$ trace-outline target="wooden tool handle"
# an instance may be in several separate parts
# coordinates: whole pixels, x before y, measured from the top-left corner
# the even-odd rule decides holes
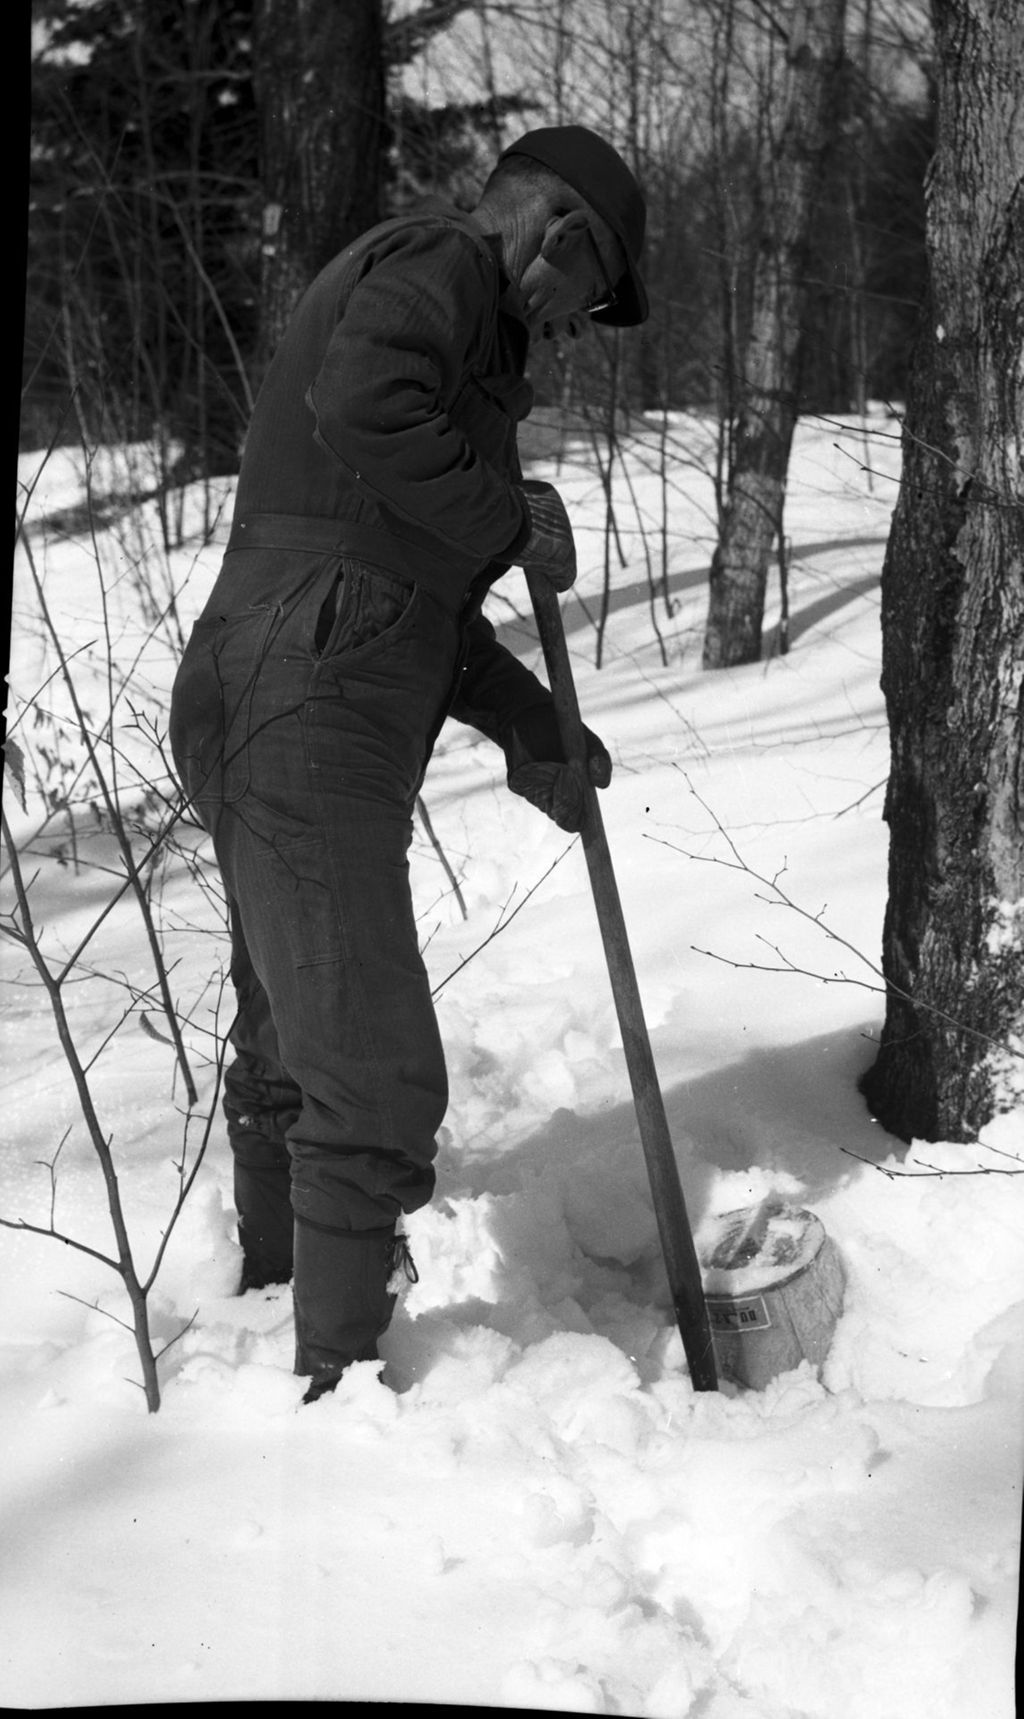
[[[648,1035],[618,891],[595,789],[589,779],[585,737],[557,595],[544,574],[525,570],[566,757],[581,776],[585,801],[585,818],[581,833],[624,1049],[673,1304],[695,1390],[716,1390],[717,1372],[700,1271]]]

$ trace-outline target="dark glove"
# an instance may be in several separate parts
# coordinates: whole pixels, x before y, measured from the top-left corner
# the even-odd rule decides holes
[[[565,591],[575,582],[577,571],[576,555],[571,525],[561,496],[553,486],[539,480],[527,480],[523,486],[532,526],[530,536],[517,557],[522,568],[544,573],[557,592]]]
[[[519,713],[502,731],[502,741],[507,763],[509,788],[546,814],[563,830],[574,833],[582,828],[585,810],[584,788],[577,772],[565,759],[553,705],[539,705]],[[611,759],[602,742],[591,730],[584,728],[589,779],[596,788],[605,788],[610,781],[612,769]]]

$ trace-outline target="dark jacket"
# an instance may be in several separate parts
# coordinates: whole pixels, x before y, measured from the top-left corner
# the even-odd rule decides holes
[[[234,539],[244,541],[247,520],[268,514],[339,525],[338,546],[424,584],[449,607],[458,607],[473,576],[492,560],[509,565],[528,534],[516,446],[516,422],[530,410],[533,392],[522,377],[529,337],[518,311],[518,294],[501,267],[499,248],[466,217],[435,203],[427,212],[385,222],[361,237],[324,268],[301,300],[265,377],[248,434],[236,498]]]
[[[546,689],[500,645],[478,609],[488,587],[513,561],[530,533],[516,445],[517,422],[531,410],[533,392],[523,375],[529,341],[517,291],[501,265],[500,245],[455,209],[435,201],[421,211],[381,223],[328,263],[304,294],[268,369],[249,428],[237,490],[231,545],[239,548],[271,519],[295,547],[336,547],[422,585],[468,624],[467,652],[453,714],[497,739],[515,710],[548,701]]]

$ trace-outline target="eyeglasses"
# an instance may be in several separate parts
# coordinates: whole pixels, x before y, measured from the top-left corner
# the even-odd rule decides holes
[[[593,231],[588,223],[584,230],[597,262],[599,270],[604,280],[605,291],[583,305],[582,309],[584,313],[590,315],[613,308],[618,302],[617,292],[610,279]]]

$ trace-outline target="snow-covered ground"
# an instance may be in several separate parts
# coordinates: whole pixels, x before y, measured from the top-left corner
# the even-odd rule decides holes
[[[563,608],[585,717],[607,740],[617,768],[602,805],[687,1202],[695,1227],[772,1192],[818,1215],[845,1265],[845,1307],[821,1372],[804,1362],[760,1391],[693,1392],[669,1304],[639,1137],[580,846],[505,789],[497,753],[470,731],[448,725],[424,797],[466,905],[464,915],[424,831],[417,841],[413,883],[452,1076],[435,1204],[407,1222],[418,1271],[382,1347],[387,1367],[355,1366],[334,1396],[300,1408],[287,1289],[239,1297],[228,1159],[220,1122],[153,1289],[155,1341],[174,1341],[161,1362],[163,1407],[147,1416],[118,1281],[94,1258],[32,1234],[0,1230],[3,1544],[0,1698],[10,1707],[279,1698],[374,1699],[702,1719],[1011,1719],[1020,1524],[1024,1302],[1024,1114],[1003,1115],[977,1144],[900,1145],[871,1122],[855,1089],[882,1019],[875,973],[885,892],[887,742],[879,676],[878,578],[899,467],[893,424],[805,424],[798,435],[790,497],[792,650],[742,672],[700,672],[711,495],[698,461],[671,473],[671,615],[648,599],[644,544],[625,482],[616,491],[628,566],[616,570],[601,670],[593,667],[602,546],[601,485],[578,456],[534,468],[560,482],[578,527],[584,573]],[[132,1016],[102,1049],[135,986],[152,983],[138,917],[111,912],[85,953],[98,972],[67,989],[72,1028],[90,1049],[101,1123],[112,1136],[139,1258],[148,1261],[173,1203],[183,1127],[169,1049]],[[130,713],[167,691],[174,655],[158,633],[135,664],[140,513],[97,538],[111,590],[103,621],[92,541],[68,509],[80,496],[72,460],[60,455],[45,470],[33,501],[35,564],[84,684],[101,712],[104,624],[132,687],[120,703],[125,776],[147,749]],[[4,944],[3,1214],[46,1224],[55,1151],[77,1112],[43,996],[18,949]],[[162,881],[172,982],[201,1060],[224,952],[215,905],[180,863]],[[109,893],[111,873],[35,859],[37,915],[52,949],[73,947]],[[56,1226],[99,1248],[111,1247],[101,1180],[80,1127],[67,1137],[54,1172]],[[23,556],[16,585],[12,688],[27,699],[49,671]],[[488,609],[526,660],[538,660],[523,580],[510,574]],[[210,587],[219,552],[190,546],[166,565],[187,620]],[[662,494],[639,442],[627,467],[654,546]],[[52,722],[19,728],[52,788],[66,780]],[[701,425],[674,426],[687,451],[702,447]],[[52,682],[36,702],[60,716],[62,695]],[[86,830],[87,858],[114,860]]]

